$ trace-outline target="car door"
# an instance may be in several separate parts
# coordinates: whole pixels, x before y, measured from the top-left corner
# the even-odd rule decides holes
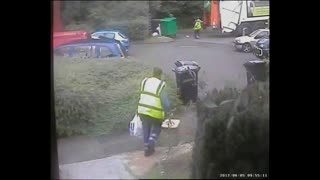
[[[100,57],[103,58],[109,58],[114,56],[112,51],[111,51],[109,47],[105,46],[100,46]]]
[[[116,55],[111,48],[110,49],[109,45],[99,45],[95,47],[96,58],[108,58],[117,57],[117,53]]]
[[[78,58],[84,59],[92,57],[91,56],[92,49],[91,45],[79,45],[74,47],[74,52],[73,57]]]
[[[54,55],[59,56],[66,57],[70,56],[71,52],[71,47],[67,47],[69,46],[65,47],[62,47],[58,48],[54,51]]]
[[[255,45],[257,41],[262,38],[266,36],[268,36],[269,32],[268,34],[268,31],[262,31],[256,35],[253,39],[252,42],[250,42],[253,47],[254,43]]]

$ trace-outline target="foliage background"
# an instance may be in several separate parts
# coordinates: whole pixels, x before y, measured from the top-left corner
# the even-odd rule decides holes
[[[67,30],[86,30],[90,32],[101,29],[108,29],[112,28],[121,30],[134,40],[141,40],[148,36],[150,28],[151,19],[159,19],[171,16],[171,15],[177,18],[178,28],[192,28],[194,17],[198,16],[201,17],[203,13],[203,9],[204,1],[62,1],[62,16],[64,24]]]

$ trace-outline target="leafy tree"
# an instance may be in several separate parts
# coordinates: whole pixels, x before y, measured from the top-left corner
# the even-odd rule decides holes
[[[139,26],[139,31],[142,29],[147,32],[150,25],[151,18],[155,18],[159,19],[171,16],[177,17],[178,26],[183,27],[192,27],[193,23],[193,18],[197,16],[201,17],[203,10],[204,1],[166,1],[160,0],[162,1],[62,1],[62,11],[63,21],[68,30],[78,30],[82,29],[85,30],[92,29],[92,30],[109,27],[115,24],[118,26],[134,26],[132,25]],[[144,32],[141,34],[148,34]]]

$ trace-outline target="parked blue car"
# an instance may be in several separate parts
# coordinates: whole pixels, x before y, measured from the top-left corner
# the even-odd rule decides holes
[[[99,31],[95,32],[90,35],[92,39],[101,39],[101,37],[102,37],[110,39],[114,39],[120,42],[125,48],[127,52],[129,51],[130,43],[130,41],[128,37],[123,34],[119,31],[115,30],[105,30],[103,31]]]
[[[54,50],[54,54],[57,56],[75,57],[84,58],[123,58],[126,56],[125,55],[119,44],[115,42],[109,42],[97,40],[83,40],[71,43],[62,45],[58,47]]]

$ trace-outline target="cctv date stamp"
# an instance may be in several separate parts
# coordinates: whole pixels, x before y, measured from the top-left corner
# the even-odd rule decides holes
[[[247,173],[244,173],[237,174],[231,173],[233,174],[226,173],[228,174],[220,174],[220,176],[218,177],[223,178],[268,178],[268,175],[266,174],[249,173],[245,174]]]

